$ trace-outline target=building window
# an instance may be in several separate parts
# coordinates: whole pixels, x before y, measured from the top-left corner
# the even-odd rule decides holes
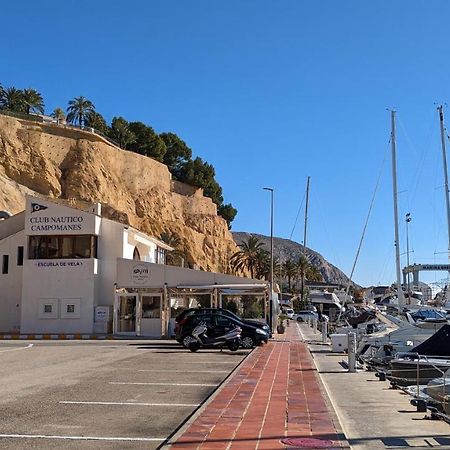
[[[163,249],[159,247],[157,247],[155,251],[155,263],[160,264],[165,264],[166,260],[166,251]]]
[[[157,296],[143,295],[142,298],[142,318],[161,318],[160,312],[161,306],[161,296]]]
[[[47,314],[50,313],[52,313],[52,305],[50,304],[44,304],[44,308],[43,312]]]
[[[97,236],[85,235],[75,235],[73,236],[30,236],[29,241],[29,259],[62,259],[97,258]]]
[[[75,305],[73,304],[67,304],[66,307],[66,312],[69,313],[74,313],[75,311]]]
[[[18,246],[17,253],[17,266],[23,266],[24,254],[24,247],[22,246]]]
[[[9,255],[3,255],[2,268],[2,274],[8,274],[9,268]]]

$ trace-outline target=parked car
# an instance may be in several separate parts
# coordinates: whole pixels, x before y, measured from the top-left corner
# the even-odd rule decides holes
[[[264,330],[271,336],[269,325],[265,322],[255,319],[250,319],[242,318],[230,311],[226,309],[222,308],[190,308],[185,310],[176,317],[175,322],[175,330],[174,330],[176,337],[178,334],[178,328],[180,324],[187,316],[195,314],[221,314],[234,319],[241,322],[245,324],[251,325]]]
[[[286,315],[288,319],[293,319],[295,314],[293,309],[291,308],[282,308],[281,311],[281,313]]]
[[[179,321],[175,331],[177,341],[188,347],[192,339],[192,332],[197,325],[203,321],[206,325],[208,330],[207,332],[211,337],[223,335],[228,331],[237,326],[241,328],[241,344],[243,348],[250,348],[268,341],[269,335],[267,331],[259,327],[243,322],[228,315],[222,314],[222,311],[217,311],[213,314],[209,311],[187,314]]]
[[[305,322],[309,319],[314,319],[318,320],[318,315],[316,312],[309,310],[302,310],[295,314],[295,319],[300,322]]]

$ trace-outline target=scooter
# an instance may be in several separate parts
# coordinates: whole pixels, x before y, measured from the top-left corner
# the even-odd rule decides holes
[[[207,331],[206,323],[202,322],[196,326],[192,332],[193,341],[189,343],[188,347],[191,352],[195,352],[203,347],[213,348],[218,346],[221,350],[225,346],[231,351],[236,351],[239,349],[241,342],[241,334],[242,330],[240,327],[236,327],[221,336],[215,337],[208,337],[206,333]]]

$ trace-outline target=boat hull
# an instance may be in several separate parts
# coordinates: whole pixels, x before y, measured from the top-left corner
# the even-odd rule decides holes
[[[450,360],[429,360],[395,359],[390,362],[391,371],[388,377],[392,384],[402,386],[406,386],[418,384],[421,385],[429,383],[433,379],[441,377],[450,367]]]

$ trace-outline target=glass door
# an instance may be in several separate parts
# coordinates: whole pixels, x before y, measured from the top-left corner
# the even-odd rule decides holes
[[[153,294],[148,293],[144,294],[141,294],[141,309],[142,313],[141,320],[140,335],[144,336],[161,337],[162,331],[162,294],[157,293]]]
[[[116,296],[115,333],[120,334],[136,335],[138,331],[137,315],[138,305],[138,294],[121,294]]]

